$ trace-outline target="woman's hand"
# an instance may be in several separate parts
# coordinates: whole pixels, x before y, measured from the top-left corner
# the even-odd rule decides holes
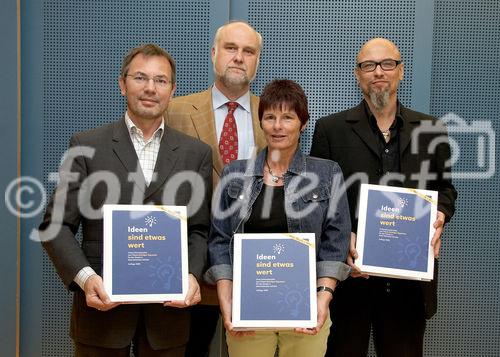
[[[317,293],[317,323],[316,327],[312,328],[296,328],[295,332],[311,335],[317,334],[321,329],[328,318],[330,313],[329,309],[329,305],[333,297],[332,293],[328,291],[324,290]],[[332,278],[325,277],[318,279],[317,286],[325,286],[333,290],[335,289],[336,285],[336,280]]]
[[[231,280],[226,279],[222,279],[217,281],[217,293],[224,325],[226,331],[233,336],[238,337],[248,335],[252,335],[256,332],[252,331],[235,331],[232,322],[232,288],[233,284]]]

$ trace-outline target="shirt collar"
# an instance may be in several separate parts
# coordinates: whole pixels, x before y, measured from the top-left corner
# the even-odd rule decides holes
[[[226,103],[231,101],[217,88],[215,83],[212,88],[212,101],[214,110],[218,109],[226,104]],[[233,101],[237,102],[246,112],[250,113],[250,92],[248,91],[236,100]]]
[[[127,111],[125,114],[125,122],[128,129],[129,135],[134,135],[134,134],[139,132],[143,134],[141,129],[137,127],[135,123],[133,122],[129,116]],[[152,137],[153,138],[158,135],[160,140],[162,139],[164,131],[165,124],[164,123],[164,119],[162,118],[161,124],[153,134]]]

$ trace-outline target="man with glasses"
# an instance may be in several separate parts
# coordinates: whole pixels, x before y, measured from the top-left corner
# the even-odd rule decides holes
[[[166,120],[168,125],[203,141],[212,147],[213,159],[213,174],[214,186],[218,183],[224,165],[235,159],[248,159],[255,151],[265,147],[265,139],[258,120],[258,97],[250,93],[250,83],[255,78],[262,46],[262,37],[251,25],[241,21],[232,21],[222,26],[216,31],[211,52],[215,82],[205,91],[175,98],[169,106]],[[207,355],[210,342],[214,334],[219,315],[219,307],[215,287],[202,284],[202,303],[192,308],[192,320],[190,338],[187,349],[186,357],[195,357]]]
[[[377,356],[411,357],[423,356],[423,342],[426,320],[435,314],[437,305],[437,260],[435,264],[435,273],[433,282],[420,282],[401,279],[370,277],[361,273],[355,263],[358,195],[361,182],[396,186],[431,189],[439,192],[438,212],[434,225],[436,230],[431,243],[436,259],[439,251],[444,224],[450,220],[455,210],[455,201],[457,194],[451,182],[449,165],[450,149],[445,131],[427,134],[418,138],[411,136],[420,125],[430,124],[443,128],[439,120],[425,114],[413,111],[403,106],[397,98],[398,83],[403,79],[404,67],[399,50],[393,42],[382,38],[375,38],[363,44],[356,58],[355,76],[363,95],[363,101],[355,107],[342,112],[319,119],[316,124],[311,151],[311,155],[337,161],[341,166],[346,182],[352,224],[350,253],[347,260],[352,269],[351,277],[338,286],[331,307],[332,328],[328,343],[327,356],[346,357],[366,356],[372,330]],[[420,141],[416,151],[412,148],[412,139]],[[440,143],[432,150],[428,150],[432,141]]]
[[[152,43],[131,50],[123,60],[119,82],[121,93],[127,99],[127,109],[122,119],[86,132],[77,133],[71,138],[70,145],[74,155],[69,155],[61,168],[60,181],[40,226],[40,236],[43,245],[65,285],[74,292],[70,334],[75,341],[75,356],[128,356],[132,341],[135,356],[184,356],[189,330],[190,314],[186,308],[201,301],[199,283],[206,262],[207,238],[210,221],[210,203],[212,187],[212,166],[211,151],[208,145],[166,126],[163,115],[176,88],[176,72],[174,59],[161,48]],[[185,300],[166,302],[162,304],[122,304],[111,302],[104,288],[102,278],[103,222],[100,209],[104,203],[134,204],[177,205],[187,206],[189,287]],[[169,182],[178,173],[195,176],[202,181],[196,191],[189,183],[181,184],[175,192]],[[81,224],[83,234],[82,245],[74,238]],[[202,204],[195,209],[191,201],[197,201]],[[98,215],[88,215],[89,207]]]

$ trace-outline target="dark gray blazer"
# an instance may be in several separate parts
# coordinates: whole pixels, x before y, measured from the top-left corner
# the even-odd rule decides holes
[[[124,119],[89,131],[75,134],[70,140],[70,148],[88,147],[96,151],[91,158],[79,155],[73,160],[66,160],[60,170],[60,181],[48,206],[40,228],[42,243],[64,284],[70,289],[75,290],[70,333],[75,341],[100,347],[119,348],[127,346],[132,339],[141,310],[144,316],[148,336],[153,349],[168,348],[181,345],[187,341],[189,330],[189,312],[184,309],[166,308],[161,304],[121,305],[107,312],[100,312],[86,305],[84,292],[72,281],[80,269],[89,265],[102,277],[102,250],[103,222],[100,215],[88,218],[83,214],[79,200],[91,204],[93,209],[98,210],[104,203],[188,205],[188,238],[189,272],[200,278],[207,262],[207,238],[210,222],[210,203],[212,187],[212,156],[210,146],[166,126],[161,142],[154,172],[156,176],[147,187],[132,143]],[[187,183],[180,186],[175,195],[164,191],[171,176],[186,170],[193,171],[200,174],[204,182],[202,205],[195,213],[188,204],[191,199],[191,186]],[[60,223],[60,228],[53,239],[46,240],[43,230],[50,226],[51,222]],[[115,179],[106,185],[101,182],[97,172],[110,172]],[[81,225],[83,236],[82,245],[78,243],[74,236]],[[66,194],[66,200],[57,201]],[[65,201],[64,206],[56,204]]]
[[[357,228],[357,210],[360,182],[348,183],[349,177],[361,172],[367,174],[370,184],[379,184],[380,180],[383,175],[380,155],[374,135],[367,118],[363,101],[358,106],[320,119],[316,123],[310,155],[336,161],[342,169],[346,181],[353,233]],[[448,222],[454,213],[457,193],[452,184],[451,179],[446,177],[451,168],[445,163],[450,157],[450,147],[446,140],[437,145],[432,153],[428,152],[431,142],[444,133],[423,132],[418,137],[418,149],[412,152],[411,148],[413,131],[425,123],[435,126],[440,124],[436,118],[425,114],[413,111],[400,105],[400,113],[404,122],[403,127],[400,131],[400,160],[401,172],[404,176],[403,187],[416,188],[424,188],[438,191],[438,209],[444,213]],[[436,312],[437,302],[437,260],[435,266],[435,279],[429,283],[422,283],[425,307],[427,317],[431,317]],[[414,174],[419,174],[423,162],[428,162],[428,167],[432,177],[426,183],[425,187],[418,187],[418,182]]]

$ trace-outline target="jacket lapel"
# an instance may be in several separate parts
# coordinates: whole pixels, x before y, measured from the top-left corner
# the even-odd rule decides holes
[[[173,170],[178,159],[178,157],[173,152],[179,147],[177,138],[169,128],[165,125],[165,131],[161,141],[153,175],[153,179],[147,188],[145,194],[145,200],[146,200],[163,186],[166,180],[170,175]]]
[[[218,148],[218,140],[215,125],[215,119],[212,101],[212,92],[210,88],[206,90],[198,103],[193,103],[193,107],[195,110],[191,115],[191,119],[198,136],[198,138],[212,147],[212,152],[213,166],[216,173],[220,176],[224,167]],[[257,148],[257,152],[266,146],[265,136],[260,126],[258,115],[259,98],[257,96],[250,94],[250,102],[255,145]]]
[[[195,110],[191,115],[191,120],[200,140],[206,143],[212,147],[213,168],[220,177],[223,167],[222,160],[219,153],[218,146],[218,139],[216,134],[215,119],[212,103],[212,96],[211,89],[207,89],[199,102],[200,103],[192,103]]]
[[[135,183],[143,193],[145,191],[146,185],[145,179],[141,168],[140,167],[136,152],[131,141],[129,132],[124,119],[114,123],[113,132],[113,150],[116,155],[125,168],[126,172],[131,173],[135,173],[132,178]],[[123,180],[127,181],[129,177],[124,177]]]
[[[414,119],[408,120],[407,118],[408,116],[406,112],[406,108],[402,106],[400,108],[401,116],[403,119],[404,124],[400,131],[400,159],[407,148],[410,142],[413,131],[420,123],[420,119]]]
[[[361,102],[358,106],[354,108],[350,115],[346,120],[346,121],[351,123],[353,130],[367,146],[377,157],[380,157],[380,153],[378,151],[377,144],[375,136],[374,136],[364,109],[364,102]]]
[[[252,94],[250,96],[250,100],[252,120],[252,124],[254,136],[254,140],[257,151],[258,152],[266,146],[266,142],[264,134],[260,126],[260,122],[258,116],[259,97]]]

